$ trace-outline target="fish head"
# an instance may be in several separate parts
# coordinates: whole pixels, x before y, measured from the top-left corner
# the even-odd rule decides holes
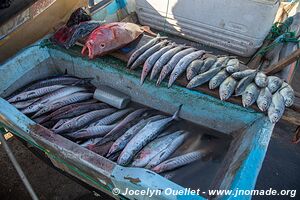
[[[251,104],[253,96],[251,93],[247,93],[243,95],[242,98],[242,103],[244,107],[247,107]]]
[[[265,111],[268,109],[269,105],[266,99],[263,99],[259,104],[258,102],[258,106],[260,110],[264,112]]]
[[[226,89],[222,90],[219,90],[220,99],[223,101],[224,100],[226,100],[229,95],[229,91]]]
[[[131,159],[129,158],[133,157],[128,153],[123,151],[119,157],[117,163],[124,166],[128,165]]]
[[[280,116],[278,112],[271,112],[273,113],[269,114],[269,118],[271,122],[272,124],[273,122],[273,124],[278,122],[280,120]]]

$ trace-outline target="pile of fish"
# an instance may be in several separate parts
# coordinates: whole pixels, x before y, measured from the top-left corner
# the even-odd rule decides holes
[[[169,75],[168,87],[171,87],[176,80],[186,72],[187,88],[194,88],[202,85],[208,83],[211,90],[219,88],[219,95],[221,100],[226,100],[233,95],[238,96],[242,96],[242,103],[244,107],[248,107],[257,102],[258,108],[263,112],[267,111],[269,118],[272,123],[277,123],[282,116],[285,108],[291,106],[294,101],[294,92],[291,86],[276,76],[268,76],[261,71],[257,70],[247,69],[246,66],[240,64],[239,60],[233,57],[227,56],[215,56],[208,53],[203,50],[199,50],[195,48],[184,45],[180,45],[172,43],[159,35],[152,39],[132,53],[128,61],[127,67],[133,70],[143,65],[141,77],[141,85],[149,74],[151,81],[157,77],[157,87]]]
[[[93,93],[95,89],[90,83],[91,79],[88,78],[82,79],[73,76],[66,75],[62,76],[56,76],[30,84],[8,97],[6,100],[36,122],[52,130],[54,133],[59,134],[77,143],[82,146],[124,166],[139,167],[147,168],[159,173],[170,171],[193,162],[202,158],[207,155],[207,151],[203,149],[192,150],[182,155],[172,156],[175,151],[184,143],[189,135],[189,133],[183,130],[178,130],[172,126],[175,120],[179,120],[178,116],[181,107],[175,112],[173,116],[166,116],[154,110],[146,108],[135,108],[131,107],[119,110],[108,105],[93,98]]]

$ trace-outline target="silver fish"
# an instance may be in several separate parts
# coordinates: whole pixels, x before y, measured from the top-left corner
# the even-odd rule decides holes
[[[262,112],[267,111],[272,101],[272,94],[269,90],[268,87],[264,87],[266,88],[262,88],[257,99],[257,105]]]
[[[118,159],[117,163],[121,165],[128,165],[135,155],[144,147],[150,142],[158,136],[164,129],[170,125],[173,120],[177,119],[181,106],[180,106],[173,116],[152,122],[150,122],[133,137],[123,150],[121,154]]]
[[[80,87],[65,87],[48,94],[44,96],[39,100],[35,102],[26,108],[21,111],[25,114],[33,113],[38,111],[48,104],[63,97],[70,95],[77,92],[86,91],[87,89]]]
[[[209,70],[214,64],[217,60],[217,57],[213,56],[214,57],[209,57],[204,60],[204,63],[200,70],[200,74],[205,72]]]
[[[167,37],[162,37],[158,34],[157,33],[157,37],[154,38],[149,41],[134,52],[131,55],[129,59],[127,64],[127,68],[129,68],[137,58],[147,50],[153,46],[160,40],[165,38]]]
[[[272,94],[276,92],[282,85],[283,84],[283,80],[278,77],[274,76],[268,76],[268,84],[267,86]]]
[[[252,105],[257,99],[259,95],[260,91],[260,90],[256,85],[255,83],[252,83],[248,85],[245,90],[243,94],[242,95],[242,103],[244,107],[248,107]]]
[[[48,104],[40,110],[35,114],[31,117],[34,118],[40,116],[43,114],[56,110],[64,106],[68,105],[82,101],[90,99],[94,96],[93,95],[92,93],[88,93],[78,92],[62,98],[54,101]]]
[[[128,143],[148,122],[152,122],[163,118],[165,117],[161,115],[157,115],[147,119],[143,119],[135,125],[133,126],[129,129],[120,137],[115,141],[111,147],[107,156],[109,156],[119,151],[123,150]]]
[[[134,110],[132,109],[134,108],[129,108],[121,110],[120,110],[108,116],[103,118],[98,121],[95,121],[97,122],[91,124],[90,127],[95,126],[103,125],[107,125],[112,123],[116,121],[128,113]]]
[[[52,92],[62,88],[66,86],[63,85],[55,85],[53,86],[45,87],[33,90],[27,91],[28,92],[23,92],[9,99],[8,98],[8,102],[13,103],[11,102],[24,101],[30,99],[39,97]]]
[[[162,41],[148,49],[137,58],[131,66],[130,68],[131,70],[135,69],[141,65],[153,54],[169,43],[167,40],[164,40]]]
[[[227,100],[233,93],[237,84],[237,82],[233,77],[229,76],[229,77],[225,79],[226,80],[222,82],[219,89],[219,95],[221,100]]]
[[[222,67],[226,67],[226,65],[230,58],[227,56],[223,56],[218,58],[217,58],[216,62],[212,65],[210,69],[212,69]]]
[[[169,79],[168,87],[171,87],[175,81],[186,69],[191,62],[196,59],[201,57],[205,52],[204,50],[200,50],[191,53],[185,56],[177,63],[172,72]]]
[[[52,128],[52,129],[56,129],[63,125],[65,123],[71,119],[62,119],[58,121]]]
[[[97,138],[93,138],[86,141],[80,144],[80,146],[85,147],[83,148],[88,148],[88,146],[93,145],[94,145],[103,139],[100,137]]]
[[[157,173],[161,173],[163,172],[172,170],[191,163],[200,159],[204,157],[206,154],[205,152],[201,150],[197,150],[197,151],[192,152],[179,156],[172,158],[161,163],[151,170]]]
[[[284,99],[282,95],[278,92],[277,91],[274,95],[273,93],[272,102],[268,110],[268,116],[271,122],[271,123],[275,123],[279,121],[282,116],[284,112],[285,107],[284,103]]]
[[[183,133],[172,141],[164,150],[159,153],[154,157],[151,160],[147,165],[146,168],[149,169],[150,169],[156,166],[167,159],[169,157],[183,144],[188,135],[188,133]]]
[[[283,97],[285,102],[285,106],[288,107],[292,106],[294,102],[295,96],[293,88],[288,84],[285,82],[283,82],[282,86],[279,90],[280,93]]]
[[[58,134],[65,132],[69,132],[78,130],[78,129],[82,128],[90,123],[91,123],[114,112],[115,112],[116,109],[112,108],[106,108],[108,109],[97,110],[86,113],[77,117],[73,118],[65,123],[61,126],[57,128],[52,128],[53,131]]]
[[[207,82],[213,77],[220,71],[222,70],[221,66],[220,68],[217,68],[211,69],[203,73],[196,76],[190,81],[186,87],[189,88],[194,88],[199,86]]]
[[[243,70],[242,69],[242,68],[238,59],[231,59],[227,62],[226,71],[230,74]]]
[[[266,75],[262,72],[258,72],[255,77],[255,82],[258,87],[263,88],[267,86],[268,84],[268,79]]]
[[[183,49],[187,47],[184,45],[180,45],[176,47],[171,49],[162,55],[157,61],[154,65],[152,72],[153,70],[153,77],[154,79],[154,75],[155,77],[157,73],[161,72],[162,69],[164,65],[165,65],[169,62],[172,57]],[[152,76],[152,73],[151,74]]]
[[[114,124],[110,125],[101,125],[90,127],[83,129],[80,130],[72,133],[66,134],[63,135],[73,139],[87,139],[101,137],[105,136],[105,135],[115,127],[116,127],[117,124]]]
[[[224,69],[222,70],[215,75],[209,82],[209,89],[211,89],[211,90],[216,88],[219,87],[222,82],[229,76],[228,72]]]
[[[118,138],[123,135],[132,124],[132,122],[134,122],[140,118],[143,114],[145,114],[148,109],[144,108],[142,108],[137,110],[136,110],[131,113],[124,118],[120,123],[106,135],[104,136],[102,141],[101,141],[96,145],[101,145],[108,142],[116,140]]]
[[[169,50],[174,47],[174,44],[170,44],[172,45],[168,45],[162,48],[161,49],[150,56],[148,57],[143,66],[143,68],[141,76],[141,83],[142,85],[146,77],[151,70],[152,68],[152,70],[151,75],[152,73],[154,69],[155,70],[153,67],[158,59],[159,59],[159,57]],[[152,80],[153,75],[152,74],[149,80]]]
[[[250,75],[243,78],[239,81],[235,89],[235,95],[238,96],[242,95],[248,85],[253,82],[254,79],[256,75],[255,73],[251,74]]]
[[[181,130],[180,132],[176,132],[172,134],[164,136],[164,137],[157,138],[155,139],[144,147],[134,158],[133,160],[134,160],[131,166],[136,167],[145,167],[150,161],[152,159],[159,153],[168,147],[171,142],[182,134]]]
[[[245,70],[233,73],[231,76],[235,79],[241,79],[252,74],[256,72],[256,70],[248,69]]]
[[[161,84],[162,81],[166,78],[169,73],[171,73],[174,68],[179,61],[185,56],[195,51],[196,51],[196,49],[192,47],[185,49],[175,54],[169,61],[166,65],[164,65],[162,69],[159,77],[157,81],[157,86]]]
[[[192,61],[187,68],[186,76],[188,81],[195,77],[200,71],[200,70],[204,63],[204,60],[200,59],[198,59],[193,61]]]
[[[11,104],[18,109],[22,109],[26,108],[35,102],[41,99],[40,98],[40,97],[32,99],[24,101],[23,101],[12,103]]]

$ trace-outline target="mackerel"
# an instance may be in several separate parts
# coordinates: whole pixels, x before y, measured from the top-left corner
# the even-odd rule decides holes
[[[92,126],[107,125],[112,123],[116,121],[128,113],[133,111],[133,108],[130,108],[126,109],[120,110],[108,116],[103,118],[104,119],[101,119],[90,125],[90,127]]]
[[[235,95],[238,96],[242,95],[248,85],[253,82],[254,79],[256,75],[255,73],[251,74],[250,75],[243,78],[239,81],[235,89]]]
[[[272,94],[268,88],[269,87],[264,87],[266,88],[262,88],[257,99],[257,105],[260,110],[264,112],[265,111],[267,111],[272,101]]]
[[[258,87],[263,88],[267,86],[268,84],[268,79],[266,75],[262,72],[258,72],[255,77],[255,82]]]
[[[216,62],[212,65],[210,69],[218,68],[222,67],[226,67],[226,65],[230,58],[227,56],[223,56],[218,58],[217,58]]]
[[[228,72],[224,69],[222,70],[215,75],[209,82],[209,89],[211,89],[211,90],[216,88],[219,87],[222,82],[229,76]]]
[[[221,84],[219,90],[219,95],[221,100],[227,100],[234,92],[234,90],[237,84],[237,81],[232,77],[230,76],[224,80]]]
[[[238,59],[230,59],[227,63],[226,67],[226,71],[230,74],[237,72],[242,70],[242,68]]]
[[[256,73],[256,70],[248,69],[245,70],[236,72],[231,75],[234,79],[241,79],[254,73]]]
[[[242,95],[242,103],[244,107],[248,107],[252,105],[257,99],[259,95],[260,91],[260,90],[256,85],[255,83],[252,83],[248,85],[245,90],[243,94]]]
[[[115,127],[116,127],[117,124],[114,124],[110,125],[101,125],[90,127],[83,129],[77,131],[72,133],[66,134],[63,135],[66,136],[70,138],[78,140],[79,139],[89,139],[93,138],[102,137],[104,136]]]
[[[203,73],[196,76],[190,81],[186,87],[189,88],[194,88],[200,86],[205,83],[207,82],[213,77],[220,71],[223,69],[221,68],[213,68],[215,69],[211,69],[206,72]]]
[[[28,107],[35,102],[41,99],[40,98],[40,97],[32,99],[24,101],[23,101],[12,103],[11,104],[18,109],[24,109]]]
[[[283,96],[286,108],[287,107],[289,107],[293,105],[295,97],[294,91],[290,85],[284,82],[283,82],[282,86],[279,90],[280,94]]]
[[[188,81],[195,77],[200,71],[200,70],[204,63],[204,61],[205,60],[199,59],[192,61],[187,68],[186,72],[186,76]]]
[[[284,101],[284,97],[278,92],[277,91],[274,95],[273,93],[272,102],[268,110],[268,116],[271,123],[275,123],[279,121],[283,114],[285,109]]]
[[[200,70],[200,73],[203,73],[209,70],[214,64],[217,60],[217,57],[213,56],[214,57],[209,57],[204,60],[204,63]]]

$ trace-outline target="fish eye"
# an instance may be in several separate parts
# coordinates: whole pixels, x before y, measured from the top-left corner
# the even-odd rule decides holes
[[[101,43],[100,46],[102,48],[106,47],[105,46],[105,43]]]

